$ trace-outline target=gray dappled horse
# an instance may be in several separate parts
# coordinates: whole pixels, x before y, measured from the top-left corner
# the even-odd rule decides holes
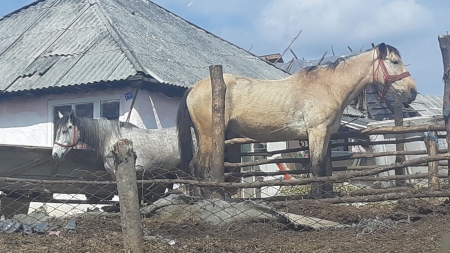
[[[138,178],[142,178],[143,173],[145,172],[145,178],[175,178],[175,176],[188,175],[178,169],[180,162],[180,153],[178,147],[177,132],[176,127],[165,128],[161,129],[148,129],[140,128],[133,124],[104,118],[94,119],[81,117],[77,117],[73,110],[69,113],[63,116],[59,111],[59,119],[54,129],[54,143],[52,151],[52,155],[55,160],[59,161],[63,160],[65,155],[80,142],[87,144],[92,148],[102,157],[105,168],[115,180],[114,159],[111,150],[112,146],[120,139],[125,138],[133,141],[133,148],[136,154],[136,170]],[[171,189],[173,185],[154,184],[148,189],[149,193],[144,196],[147,201],[154,201],[163,195],[167,187]]]
[[[339,58],[336,62],[307,68],[280,80],[263,80],[229,74],[224,74],[224,80],[226,85],[225,106],[225,125],[226,131],[257,140],[261,142],[271,142],[308,139],[312,176],[323,176],[327,162],[327,149],[331,134],[337,131],[339,127],[344,108],[368,85],[375,84],[382,86],[381,96],[385,96],[388,90],[401,96],[406,104],[414,101],[417,93],[416,85],[402,61],[399,51],[393,47],[382,43],[374,48],[360,54],[344,58]],[[181,168],[186,172],[191,164],[191,174],[199,178],[205,178],[205,171],[210,165],[210,160],[212,149],[212,98],[210,78],[205,78],[195,84],[187,90],[179,107],[177,117],[177,125],[179,132],[179,141],[181,149]],[[192,135],[189,127],[194,127],[198,140],[198,149],[195,155],[192,149]],[[320,184],[316,184],[311,189],[311,196],[316,197],[322,196],[324,192]]]

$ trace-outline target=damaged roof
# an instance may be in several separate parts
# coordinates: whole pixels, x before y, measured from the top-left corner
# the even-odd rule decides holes
[[[225,72],[262,79],[279,79],[289,76],[286,72],[260,59],[251,53],[192,24],[150,1],[142,0],[39,0],[1,18],[0,23],[0,90],[4,92],[13,92],[79,85],[92,83],[125,80],[130,77],[142,74],[160,83],[184,87],[189,87],[199,80],[209,76],[209,65],[222,65]]]

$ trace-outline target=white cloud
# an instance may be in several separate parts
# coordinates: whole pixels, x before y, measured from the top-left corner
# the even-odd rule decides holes
[[[316,0],[286,1],[272,0],[264,8],[254,24],[266,40],[277,43],[289,41],[302,29],[301,40],[309,44],[335,44],[340,42],[345,43],[361,43],[391,36],[405,36],[417,32],[423,31],[432,26],[434,22],[432,12],[420,5],[414,0],[383,0],[373,1],[343,0],[339,1],[331,0]]]
[[[437,35],[445,33],[449,29],[447,23],[441,21],[447,19],[450,1],[446,0],[422,1],[412,0],[247,0],[152,0],[171,11],[223,38],[243,48],[248,49],[252,46],[252,52],[258,55],[282,52],[299,30],[303,31],[292,47],[296,55],[308,59],[318,59],[332,44],[336,54],[344,54],[348,53],[347,45],[356,50],[370,48],[371,41],[376,44],[383,42],[393,45],[399,49],[406,63],[410,64],[410,71],[419,86],[419,90],[428,94],[442,94],[442,61],[437,42]],[[288,61],[292,56],[289,52],[283,58]]]
[[[227,16],[230,18],[234,16],[240,16],[240,18],[244,18],[250,14],[256,14],[255,11],[259,11],[259,9],[264,5],[271,1],[269,0],[248,1],[236,0],[225,0],[227,1],[219,0],[151,0],[154,2],[161,5],[166,6],[172,6],[185,7],[185,10],[191,12],[195,12],[199,15],[209,16],[214,18],[218,16],[222,17]]]

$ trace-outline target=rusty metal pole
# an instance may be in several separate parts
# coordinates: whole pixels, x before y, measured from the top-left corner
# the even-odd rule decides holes
[[[119,197],[122,232],[124,243],[125,252],[140,253],[144,253],[143,232],[141,222],[139,203],[138,197],[137,180],[135,169],[135,154],[133,150],[133,144],[131,140],[125,139],[120,139],[113,146],[112,152],[114,156],[115,172]]]
[[[211,65],[209,67],[211,80],[212,96],[212,149],[211,166],[206,175],[209,182],[224,182],[224,161],[225,139],[225,100],[226,86],[223,77],[222,65]],[[208,189],[209,192],[207,197],[212,198],[219,198],[224,199],[225,195],[224,189],[212,189]]]

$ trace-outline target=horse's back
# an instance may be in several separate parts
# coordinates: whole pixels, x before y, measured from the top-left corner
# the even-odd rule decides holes
[[[134,150],[137,156],[136,165],[141,166],[145,169],[151,169],[162,168],[172,170],[173,168],[178,166],[180,157],[179,156],[177,135],[175,126],[170,128],[156,129],[132,128],[121,128],[121,132],[122,138],[126,138],[132,140]]]
[[[293,135],[298,134],[305,135],[297,129],[290,129],[285,127],[292,124],[291,120],[295,118],[298,128],[305,129],[304,123],[297,121],[302,118],[302,110],[292,110],[295,108],[304,108],[307,106],[304,101],[298,98],[295,91],[295,83],[289,78],[277,80],[264,80],[228,74],[224,74],[224,80],[227,87],[225,101],[225,122],[227,126],[235,132],[245,136],[261,139],[262,137],[287,138]],[[194,122],[201,123],[202,127],[212,127],[211,117],[212,111],[211,84],[210,79],[206,78],[196,83],[187,98],[187,103],[190,108],[190,112]]]

